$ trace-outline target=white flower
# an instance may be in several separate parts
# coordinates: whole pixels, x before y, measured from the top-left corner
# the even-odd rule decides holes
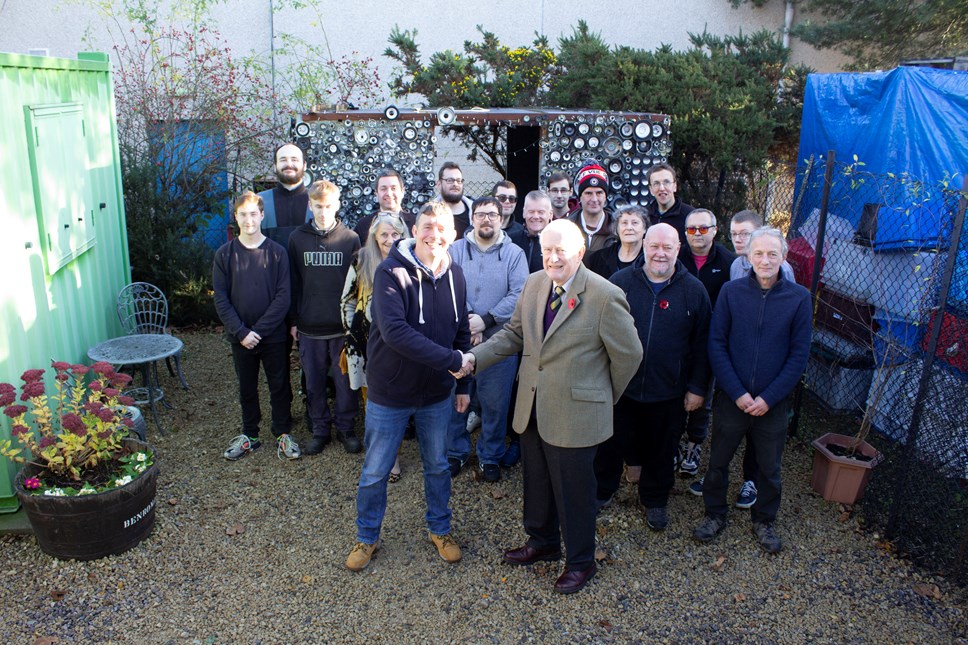
[[[147,454],[143,452],[139,452],[136,456],[136,460],[140,462],[143,462],[147,460]]]
[[[49,496],[65,496],[64,491],[60,488],[52,488],[44,491],[44,495]]]
[[[141,473],[145,471],[146,467],[144,464],[137,464],[134,466],[134,470],[139,473]]]
[[[78,491],[78,495],[82,495],[93,494],[97,492],[94,488],[89,486],[85,486]]]
[[[132,481],[131,476],[125,476],[117,479],[116,478],[115,485],[118,487],[124,486]]]

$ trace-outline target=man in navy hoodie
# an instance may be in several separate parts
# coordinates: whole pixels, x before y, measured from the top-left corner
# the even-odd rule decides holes
[[[290,330],[293,338],[299,341],[299,353],[305,379],[306,394],[313,438],[303,452],[308,455],[318,454],[331,441],[331,425],[335,424],[337,437],[348,453],[359,453],[361,445],[354,431],[355,418],[359,407],[357,393],[350,388],[348,377],[340,370],[334,370],[335,410],[332,415],[327,402],[326,379],[333,366],[338,364],[345,337],[341,313],[342,290],[350,266],[360,246],[359,238],[354,231],[344,226],[337,217],[340,206],[340,191],[336,185],[328,181],[317,181],[309,189],[309,201],[314,219],[295,230],[289,237],[288,246],[293,286],[290,318],[294,323]]]
[[[729,464],[744,436],[751,432],[758,463],[758,496],[751,509],[753,531],[761,547],[769,553],[778,552],[783,546],[774,529],[781,493],[781,461],[786,438],[790,397],[807,364],[810,349],[812,312],[810,294],[805,288],[782,277],[780,269],[787,255],[787,245],[782,233],[775,228],[761,228],[752,233],[748,250],[752,268],[747,277],[727,282],[720,292],[714,311],[709,338],[709,359],[716,381],[711,452],[703,490],[705,518],[692,534],[700,542],[712,541],[726,526],[728,506],[726,500]]]
[[[414,239],[399,240],[375,272],[371,308],[373,319],[368,343],[367,392],[365,431],[366,455],[358,486],[357,507],[357,540],[344,565],[355,572],[366,567],[379,546],[379,537],[387,501],[387,482],[409,418],[413,414],[423,466],[429,535],[440,556],[447,562],[458,562],[462,551],[451,536],[449,500],[451,488],[451,476],[447,459],[447,431],[452,408],[460,412],[467,410],[470,384],[466,378],[458,382],[454,397],[454,377],[462,373],[462,351],[471,348],[465,281],[460,267],[452,262],[447,250],[456,237],[452,211],[442,202],[429,202],[420,210],[413,231]]]

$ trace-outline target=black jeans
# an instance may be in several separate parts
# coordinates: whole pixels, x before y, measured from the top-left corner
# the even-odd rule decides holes
[[[750,508],[753,522],[772,522],[776,519],[781,497],[781,461],[787,435],[788,415],[790,404],[789,397],[777,403],[764,416],[754,417],[744,412],[721,391],[717,391],[714,403],[710,461],[704,482],[703,495],[707,515],[721,517],[725,516],[728,510],[727,497],[729,465],[742,439],[749,433],[758,466],[758,472],[755,478],[758,490],[756,503]]]
[[[258,382],[260,363],[266,376],[270,397],[272,432],[276,437],[289,432],[291,394],[289,353],[285,342],[271,343],[261,343],[251,350],[244,348],[241,344],[232,342],[233,362],[239,383],[240,403],[242,411],[242,431],[251,438],[258,437],[261,412],[258,388]]]
[[[667,506],[669,493],[674,485],[674,457],[685,420],[684,399],[680,398],[657,402],[642,403],[623,396],[614,407],[614,435],[600,446],[595,461],[595,471],[598,482],[597,497],[602,500],[610,498],[619,488],[622,471],[622,462],[641,464],[642,470],[638,485],[639,500],[648,508]]]

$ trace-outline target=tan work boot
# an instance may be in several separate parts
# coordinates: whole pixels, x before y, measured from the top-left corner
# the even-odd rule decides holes
[[[429,533],[430,538],[442,558],[449,563],[454,563],[460,561],[462,557],[460,548],[450,534],[442,535],[437,535]]]
[[[379,541],[373,544],[369,544],[362,542],[357,543],[353,548],[347,558],[345,565],[347,569],[358,572],[366,568],[375,553],[379,547]]]

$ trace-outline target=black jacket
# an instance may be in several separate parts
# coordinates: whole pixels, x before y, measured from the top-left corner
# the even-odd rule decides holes
[[[644,249],[640,251],[639,256],[630,263],[620,267],[619,252],[621,248],[621,243],[617,243],[606,247],[592,254],[588,264],[588,268],[607,279],[620,270],[629,266],[634,266],[642,256]]]
[[[697,271],[695,260],[690,247],[684,244],[680,249],[679,259],[690,273],[698,278],[704,285],[709,296],[711,304],[714,307],[721,289],[724,284],[730,280],[730,268],[737,255],[718,243],[714,243],[707,260],[701,269]]]
[[[647,213],[650,219],[650,225],[661,223],[666,223],[674,227],[679,234],[681,244],[687,247],[687,242],[685,234],[685,221],[688,214],[696,208],[684,202],[677,195],[675,201],[672,207],[664,213],[660,214],[658,208],[658,203],[653,200],[647,207]]]
[[[665,401],[682,397],[688,391],[701,396],[706,396],[711,373],[707,355],[707,346],[711,313],[709,298],[702,284],[677,261],[675,272],[666,286],[655,294],[643,269],[644,261],[619,271],[609,279],[625,292],[643,349],[643,360],[625,391],[624,396],[642,403]]]
[[[341,299],[347,273],[360,246],[359,237],[339,221],[330,231],[318,231],[311,222],[298,227],[290,236],[288,249],[291,266],[292,290],[292,304],[290,310],[290,321],[301,332],[311,336],[338,336],[344,333],[341,311]]]
[[[511,241],[518,246],[524,251],[528,266],[529,273],[533,273],[537,271],[543,270],[543,265],[539,235],[530,235],[526,229],[522,227],[523,228],[508,235]]]

